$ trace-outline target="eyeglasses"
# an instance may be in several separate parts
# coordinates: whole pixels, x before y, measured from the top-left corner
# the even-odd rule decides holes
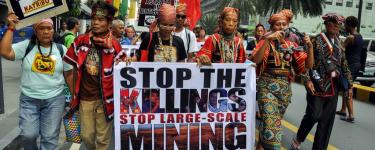
[[[160,24],[159,23],[159,28],[165,30],[174,30],[175,28],[175,26],[168,26]]]
[[[178,15],[177,13],[176,17],[177,19],[181,18],[182,19],[186,19],[186,15]]]

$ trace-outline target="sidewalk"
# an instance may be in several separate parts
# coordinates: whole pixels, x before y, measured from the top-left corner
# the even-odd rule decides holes
[[[21,62],[14,62],[2,59],[3,86],[4,92],[4,103],[5,113],[0,115],[0,149],[19,149],[20,144],[18,142],[17,138],[19,134],[19,130],[18,126],[19,120],[18,113],[19,115],[19,105],[20,83],[20,74]]]

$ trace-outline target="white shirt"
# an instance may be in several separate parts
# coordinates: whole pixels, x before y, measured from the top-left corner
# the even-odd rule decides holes
[[[192,53],[194,52],[198,52],[199,50],[197,46],[196,38],[195,34],[191,31],[185,28],[182,28],[184,29],[180,32],[174,32],[174,35],[179,37],[183,40],[186,52]],[[188,37],[190,37],[190,41],[187,40]],[[189,33],[189,35],[185,34],[188,33]],[[188,43],[189,41],[190,43]],[[189,46],[187,45],[189,44]]]

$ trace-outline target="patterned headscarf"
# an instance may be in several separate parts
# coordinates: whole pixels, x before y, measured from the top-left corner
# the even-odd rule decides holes
[[[159,9],[158,14],[158,19],[162,20],[165,19],[175,20],[176,18],[176,11],[174,6],[169,4],[164,3],[164,5],[163,3]]]
[[[53,19],[48,18],[44,18],[46,19],[42,19],[33,25],[33,29],[36,30],[36,29],[40,24],[45,23],[50,23],[53,27],[54,24],[52,20]]]
[[[185,13],[186,13],[186,6],[187,8],[186,4],[182,3],[178,5],[177,5],[176,9],[176,13],[182,13],[180,12]]]
[[[153,32],[157,30],[157,21],[159,20],[170,19],[175,21],[176,19],[176,11],[175,7],[169,4],[163,3],[159,9],[158,14],[158,18],[150,25],[149,30],[151,32]]]
[[[285,9],[283,10],[278,13],[271,15],[270,20],[269,18],[268,23],[272,25],[276,22],[280,20],[285,20],[289,23],[290,23],[293,17],[293,13],[288,9]]]
[[[322,17],[323,20],[326,21],[336,21],[336,22],[341,24],[345,22],[345,17],[336,13],[328,13],[323,16]]]
[[[92,10],[91,17],[93,18],[94,16],[98,16],[105,17],[110,21],[112,21],[114,18],[115,12],[116,14],[117,9],[115,8],[111,5],[105,2],[100,2],[100,1],[96,3],[95,3],[92,8]]]
[[[221,13],[220,15],[220,19],[224,19],[224,18],[229,12],[233,12],[233,13],[237,14],[238,18],[239,16],[239,9],[231,7],[225,7]]]

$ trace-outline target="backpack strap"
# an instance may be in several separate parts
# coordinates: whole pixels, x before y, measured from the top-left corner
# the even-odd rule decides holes
[[[187,51],[186,49],[187,53],[188,54],[189,54],[190,48],[190,32],[188,32],[188,31],[185,27],[185,31],[187,40]]]
[[[57,48],[59,51],[61,58],[65,57],[64,56],[64,50],[62,44],[56,43],[55,43],[57,47]]]
[[[74,34],[70,32],[68,32],[64,34],[61,38],[61,40],[60,38],[58,42],[57,40],[57,43],[65,45],[66,43],[65,42],[65,38],[69,35],[75,36],[74,35]]]
[[[22,58],[22,62],[24,59],[30,52],[34,47],[35,46],[35,42],[31,41],[30,40],[26,49],[24,57]]]
[[[30,41],[26,49],[25,54],[22,60],[22,62],[24,58],[29,54],[36,44],[34,42]],[[63,58],[64,54],[64,50],[62,44],[56,43],[55,43],[57,47],[57,48],[59,51],[61,58]]]
[[[149,32],[150,34],[150,36],[147,48],[146,50],[142,49],[144,50],[140,50],[140,56],[142,57],[138,58],[140,62],[148,62],[149,58],[149,52],[148,52],[150,48],[151,43],[153,38],[153,32]]]

